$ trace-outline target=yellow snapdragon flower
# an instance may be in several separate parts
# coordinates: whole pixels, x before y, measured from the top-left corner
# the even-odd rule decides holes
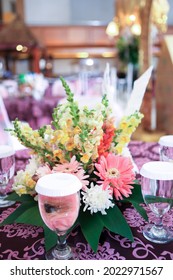
[[[123,129],[121,130],[127,129],[129,125],[127,121],[123,120],[125,121],[120,122],[119,129]]]
[[[61,162],[62,162],[66,161],[64,159],[64,153],[61,149],[57,149],[53,151],[53,155],[56,159],[56,157],[59,158]]]
[[[81,132],[81,128],[78,126],[76,126],[73,130],[73,135],[79,134]]]
[[[14,191],[20,196],[24,194],[28,194],[27,193],[26,187],[22,185],[18,185],[18,186],[13,188]]]
[[[69,139],[71,140],[65,145],[66,150],[68,151],[72,151],[75,147],[75,145],[73,139]]]
[[[89,163],[88,162],[91,156],[91,154],[84,153],[81,158],[81,162],[85,163]]]
[[[124,145],[120,143],[121,144],[118,144],[115,148],[116,154],[122,154],[123,150],[123,149],[125,145]]]
[[[122,144],[123,145],[129,142],[130,140],[130,136],[128,134],[122,133],[118,138],[118,142]]]
[[[30,174],[26,173],[25,176],[25,182],[26,186],[30,189],[34,189],[34,188],[36,184],[36,182],[31,178]]]

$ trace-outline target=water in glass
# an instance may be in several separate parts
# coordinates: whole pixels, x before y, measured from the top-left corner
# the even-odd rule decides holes
[[[0,207],[5,207],[13,204],[15,202],[5,200],[6,197],[9,190],[8,184],[10,180],[13,176],[15,171],[15,155],[14,151],[12,147],[7,145],[1,145],[0,148]]]

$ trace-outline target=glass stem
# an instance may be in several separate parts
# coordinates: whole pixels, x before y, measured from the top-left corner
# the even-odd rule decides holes
[[[67,234],[59,235],[61,234],[57,234],[57,246],[58,250],[61,250],[62,251],[66,249],[67,248],[66,235]]]
[[[155,227],[159,230],[163,228],[162,220],[163,216],[158,216],[156,222],[155,223]]]

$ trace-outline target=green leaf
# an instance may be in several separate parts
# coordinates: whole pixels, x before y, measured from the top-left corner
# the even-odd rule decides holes
[[[56,245],[57,239],[57,234],[53,231],[48,228],[44,223],[43,225],[44,230],[45,242],[45,247],[46,251],[47,251],[52,248],[52,247]]]
[[[144,201],[141,190],[141,185],[137,184],[133,184],[134,188],[132,190],[132,195],[131,193],[130,197],[127,198],[128,201],[132,201],[131,200],[135,201],[139,203],[144,203]]]
[[[158,197],[150,195],[145,195],[145,200],[146,204],[157,203],[167,203],[171,205],[173,205],[173,199],[171,198],[162,197],[156,196]]]
[[[38,226],[42,226],[44,229],[45,241],[45,245],[46,251],[48,250],[55,245],[57,240],[57,236],[55,232],[51,231],[44,223],[41,217],[39,212],[38,203],[32,200],[32,203],[28,202],[23,203],[9,216],[1,223],[1,226],[12,223],[16,222],[17,223],[23,223]]]
[[[129,197],[125,198],[122,200],[120,201],[123,202],[129,202],[131,203],[135,201],[136,203],[140,204],[145,203],[143,198],[141,190],[141,186],[138,184],[133,184],[134,188],[132,189],[132,193]]]
[[[43,222],[39,212],[38,205],[36,204],[34,205],[27,208],[29,209],[27,209],[19,216],[18,217],[15,221],[18,223],[23,223],[33,225],[39,226],[43,226],[44,223]]]
[[[140,204],[145,203],[142,195],[141,189],[141,185],[137,184],[133,184],[134,188],[132,190],[132,194],[129,196],[131,197],[125,198],[121,201],[124,202],[130,202],[142,217],[146,220],[148,220],[148,219],[145,209],[141,206],[140,205]]]
[[[27,202],[22,204],[17,208],[16,209],[16,210],[7,217],[1,224],[1,226],[7,224],[14,223],[16,220],[21,214],[22,213],[24,213],[29,207],[30,209],[31,203],[27,203]],[[24,220],[23,223],[25,222]]]
[[[20,196],[14,192],[13,192],[7,196],[6,200],[21,202],[31,202],[33,201],[33,197],[31,195],[25,194],[24,194]]]
[[[88,211],[83,212],[83,210],[81,210],[79,215],[78,220],[80,224],[82,232],[85,238],[93,250],[95,252],[96,252],[98,247],[100,236],[104,226],[103,222],[98,213],[92,214]]]
[[[146,212],[145,209],[136,202],[135,201],[131,201],[132,204],[139,214],[147,221],[148,221],[148,217]]]
[[[102,215],[100,216],[103,222],[105,227],[109,230],[115,233],[120,234],[120,235],[125,237],[132,241],[134,240],[133,237],[133,235],[129,226],[127,222],[119,208],[115,205],[113,206],[115,207],[107,209],[107,215]]]

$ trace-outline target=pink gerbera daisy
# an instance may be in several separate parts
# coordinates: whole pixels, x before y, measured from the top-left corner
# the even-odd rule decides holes
[[[101,156],[100,159],[99,163],[96,163],[95,166],[98,171],[99,172],[95,171],[95,174],[100,177],[101,181],[99,182],[103,184],[103,188],[107,188],[109,186],[112,191],[113,191],[114,195],[117,200],[122,199],[123,199],[123,196],[127,197],[131,194],[131,190],[133,187],[131,184],[134,182],[135,176],[133,169],[133,166],[131,161],[130,158],[124,157],[110,153],[106,156],[108,157]]]
[[[75,172],[81,167],[81,163],[80,163],[77,161],[75,156],[73,156],[70,161],[71,162],[67,162],[62,164],[57,164],[53,167],[53,171],[58,172],[68,173]]]
[[[53,173],[52,172],[49,166],[47,165],[49,164],[45,164],[45,165],[38,168],[36,172],[36,174],[39,178],[45,175],[49,174]]]
[[[90,181],[86,180],[89,176],[90,175],[85,175],[85,172],[80,163],[77,161],[75,156],[73,156],[70,161],[63,164],[56,164],[53,168],[53,172],[57,172],[68,173],[72,174],[78,177],[79,180],[81,181],[83,190],[85,190],[85,187],[90,183],[88,182]]]

